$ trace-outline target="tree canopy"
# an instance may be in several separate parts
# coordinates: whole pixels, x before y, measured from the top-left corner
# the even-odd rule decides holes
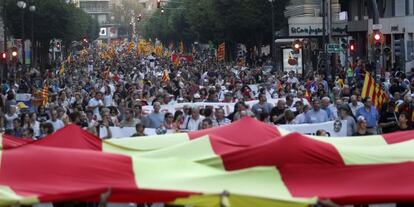
[[[92,18],[82,10],[73,4],[68,4],[63,0],[42,0],[40,1],[35,1],[36,10],[33,14],[35,27],[34,28],[34,33],[36,40],[40,42],[49,41],[52,39],[61,39],[65,41],[70,41],[79,40],[82,38],[86,37],[92,40],[97,38],[99,33],[97,21],[92,20]],[[14,37],[21,38],[22,32],[21,16],[24,12],[25,29],[26,33],[25,38],[30,37],[31,27],[30,23],[32,14],[28,8],[28,4],[24,11],[16,6],[16,0],[7,0],[6,8],[7,10],[7,26],[10,32]]]
[[[200,0],[196,1],[192,0],[176,0],[165,5],[165,13],[157,11],[149,20],[145,21],[141,28],[143,33],[146,38],[158,38],[164,41],[173,41],[175,42],[183,40],[188,42],[195,41],[205,42],[212,41],[217,43],[223,41],[235,43],[242,43],[247,45],[262,44],[266,44],[270,43],[271,37],[271,3],[267,0]],[[278,30],[286,26],[287,22],[283,14],[287,1],[285,0],[274,0],[275,29]]]
[[[56,39],[61,39],[65,45],[69,45],[73,41],[79,41],[83,38],[87,38],[90,40],[95,40],[99,35],[99,27],[98,22],[82,10],[71,3],[65,3],[65,0],[43,0],[33,1],[36,8],[35,12],[31,12],[29,9],[29,4],[27,4],[25,9],[18,8],[15,0],[6,0],[6,25],[9,31],[9,35],[21,39],[22,37],[22,15],[24,19],[25,39],[30,39],[32,31],[31,22],[32,14],[33,16],[34,28],[33,30],[35,41],[40,49],[38,54],[38,56],[42,65],[46,64],[51,40]]]

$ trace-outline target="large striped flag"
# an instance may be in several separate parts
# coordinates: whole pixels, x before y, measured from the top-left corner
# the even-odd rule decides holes
[[[289,207],[303,207],[316,205],[320,201],[329,200],[333,206],[379,203],[414,203],[414,197],[414,155],[413,151],[407,150],[413,146],[413,131],[403,131],[391,134],[356,137],[345,137],[336,139],[291,133],[276,126],[272,126],[249,117],[245,118],[225,126],[194,132],[170,134],[158,136],[102,140],[75,125],[69,125],[38,141],[16,138],[6,135],[0,135],[0,206],[27,205],[49,202],[105,202],[103,195],[109,194],[107,202],[136,203],[151,203],[160,202],[175,205],[187,205],[201,207],[216,207],[223,203],[232,207],[268,206]]]
[[[42,105],[47,105],[48,101],[49,93],[49,86],[46,82],[42,91],[42,96],[43,100]]]
[[[224,43],[220,44],[217,50],[217,60],[220,61],[224,61],[225,59],[225,43],[223,42]]]
[[[364,83],[361,96],[363,98],[370,97],[374,105],[377,109],[377,110],[381,110],[382,105],[388,100],[388,96],[386,92],[382,89],[381,85],[375,82],[374,78],[369,74],[371,73],[366,72],[365,77]]]

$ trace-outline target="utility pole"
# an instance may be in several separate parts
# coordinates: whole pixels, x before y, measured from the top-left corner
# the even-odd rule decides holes
[[[379,13],[378,6],[376,0],[371,0],[372,7],[373,11],[373,25],[378,25],[379,23]],[[380,67],[380,61],[378,55],[373,54],[374,59],[375,63],[374,76],[375,74],[374,78],[376,79],[377,73]],[[379,32],[379,30],[373,30],[373,34],[376,34],[374,33]],[[374,50],[373,53],[375,53]]]
[[[8,69],[8,59],[10,58],[9,56],[8,49],[7,38],[7,34],[6,17],[6,0],[3,0],[3,15],[2,19],[3,21],[4,39],[3,37],[4,43],[4,52],[6,52],[7,56],[7,58],[4,64],[4,69],[3,67],[1,79],[3,80],[7,79]]]
[[[322,0],[322,10],[323,16],[322,20],[323,28],[323,41],[324,53],[323,58],[325,61],[325,69],[324,73],[327,79],[330,80],[332,75],[331,72],[331,66],[330,55],[329,55],[327,50],[327,46],[329,43],[331,35],[330,22],[330,13],[329,15],[330,9],[327,8],[327,1],[329,2],[330,0]]]
[[[332,38],[332,13],[331,0],[327,0],[327,21],[328,27],[327,25],[328,31],[328,44],[332,43],[333,39]],[[329,54],[328,61],[328,80],[333,80],[336,68],[334,67],[336,66],[335,61],[336,54]]]
[[[272,27],[271,25],[272,33],[272,39],[270,44],[271,54],[272,61],[273,65],[274,68],[276,64],[275,55],[275,29],[274,8],[274,0],[270,0],[271,4],[271,12],[272,18],[271,16]]]

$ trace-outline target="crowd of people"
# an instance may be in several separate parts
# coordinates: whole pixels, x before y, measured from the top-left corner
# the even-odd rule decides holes
[[[136,133],[132,136],[145,136],[145,129],[149,128],[178,131],[191,131],[226,125],[245,117],[249,116],[272,125],[316,123],[321,123],[334,120],[347,120],[347,136],[358,136],[393,132],[399,130],[411,130],[414,123],[413,103],[411,91],[414,87],[414,79],[401,72],[391,71],[385,73],[380,79],[383,89],[388,92],[389,100],[378,110],[374,105],[370,97],[361,98],[361,91],[366,67],[363,59],[356,60],[349,68],[338,69],[337,77],[329,83],[324,74],[314,70],[299,74],[272,69],[268,70],[263,64],[242,65],[217,63],[215,56],[203,51],[195,52],[191,61],[172,62],[170,58],[151,54],[138,56],[124,45],[113,46],[115,53],[108,57],[102,56],[109,47],[94,46],[87,50],[85,55],[75,55],[53,69],[43,70],[31,68],[20,75],[11,76],[10,82],[3,84],[0,102],[3,109],[0,119],[0,128],[2,132],[18,137],[40,139],[62,128],[71,122],[97,135],[102,127],[108,128],[106,138],[111,138],[110,127],[136,127]],[[202,107],[192,104],[197,102],[216,103],[235,103],[233,112],[226,114],[224,108]],[[33,104],[28,106],[17,101],[15,96],[20,93],[33,93]],[[172,106],[178,103],[185,103],[183,110],[177,110],[172,113],[162,111],[162,107],[166,105]],[[146,115],[142,110],[144,106],[151,106],[153,111]],[[47,103],[41,93],[45,87],[48,92]],[[246,101],[259,100],[254,105],[247,105]],[[268,100],[278,99],[274,104]],[[257,86],[257,90],[253,90],[252,85]],[[317,133],[324,136],[323,130]]]

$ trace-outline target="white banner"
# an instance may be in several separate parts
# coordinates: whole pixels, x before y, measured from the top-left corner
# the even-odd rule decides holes
[[[116,127],[109,127],[112,135],[111,138],[124,138],[131,137],[134,133],[135,135],[136,131],[135,127],[122,127],[124,128]],[[144,133],[148,136],[158,135],[157,134],[156,129],[152,128],[145,128],[145,129]],[[107,129],[104,127],[100,127],[99,132],[99,137],[102,138],[106,137],[108,132],[107,133]],[[172,130],[167,130],[166,133],[169,134],[175,132]]]
[[[332,121],[328,122],[313,124],[308,124],[288,125],[281,125],[277,126],[288,131],[293,132],[297,132],[308,135],[316,135],[316,131],[321,130],[319,129],[325,130],[330,137],[346,137],[347,135],[347,122],[345,121]]]
[[[172,105],[162,105],[161,108],[161,112],[169,112],[173,114],[178,110],[182,110],[186,105],[190,107],[195,107],[204,108],[207,106],[211,106],[214,108],[223,108],[225,112],[225,115],[228,115],[233,112],[234,108],[234,107],[236,103],[219,103],[198,102],[194,103],[179,103]],[[153,106],[143,106],[142,109],[144,115],[150,114],[153,110]],[[271,105],[276,106],[277,102],[280,100],[285,100],[285,98],[280,98],[282,99],[268,99],[267,102],[273,104]],[[252,100],[254,101],[249,101],[245,102],[249,107],[250,109],[254,104],[258,103],[258,100]],[[300,99],[294,98],[294,102],[298,101]]]
[[[31,101],[32,95],[33,94],[25,93],[17,93],[15,98],[17,102],[21,102],[20,101],[22,102]]]
[[[347,126],[346,121],[331,121],[329,122],[314,124],[310,124],[288,125],[279,125],[278,127],[286,130],[292,132],[298,132],[302,134],[311,135],[316,135],[316,131],[320,129],[325,130],[330,137],[347,137]],[[112,135],[111,139],[112,138],[122,138],[131,137],[136,131],[134,127],[122,127],[124,128],[116,127],[110,127]],[[148,136],[157,135],[157,130],[153,128],[145,128],[144,133]],[[101,127],[99,131],[99,137],[102,138],[107,136],[107,128]],[[174,133],[174,130],[166,130],[166,134]]]

